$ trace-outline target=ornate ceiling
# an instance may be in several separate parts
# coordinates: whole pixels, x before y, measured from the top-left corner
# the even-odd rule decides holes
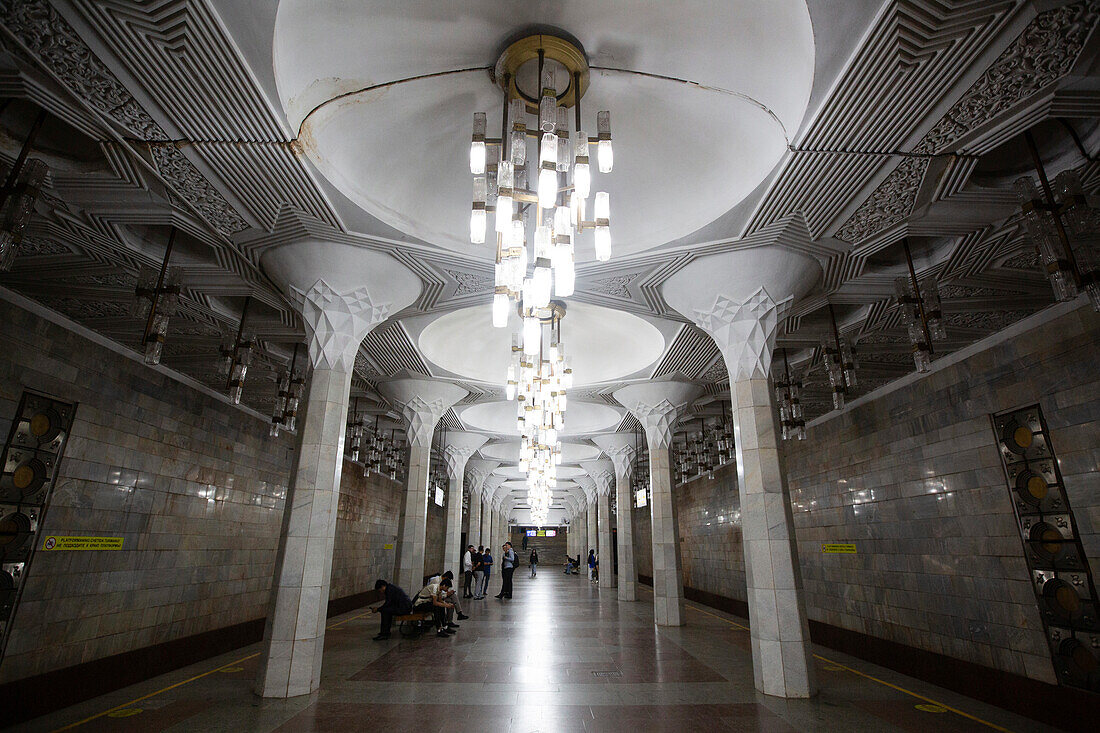
[[[760,182],[688,226],[673,221],[671,241],[622,248],[610,263],[581,263],[574,303],[624,312],[655,335],[630,347],[646,354],[575,391],[570,400],[618,409],[610,393],[624,382],[677,374],[707,386],[706,402],[727,391],[725,368],[711,339],[670,309],[660,294],[663,283],[698,256],[771,244],[814,257],[825,273],[812,292],[793,307],[777,341],[807,385],[804,399],[810,419],[831,409],[819,346],[831,332],[827,305],[833,305],[842,331],[858,345],[861,395],[913,371],[908,344],[893,302],[893,278],[905,272],[901,241],[909,240],[919,275],[939,278],[949,338],[936,354],[958,350],[1052,303],[1050,289],[1018,220],[1012,180],[1031,171],[1019,135],[1033,129],[1052,175],[1065,167],[1079,167],[1088,192],[1097,193],[1100,98],[1096,37],[1100,0],[858,0],[839,9],[826,0],[805,3],[813,38],[812,85],[780,98],[801,100],[805,114],[790,106],[788,144]],[[405,264],[423,283],[418,301],[366,337],[356,363],[356,392],[373,411],[389,411],[374,386],[398,373],[413,372],[454,380],[471,393],[446,418],[450,428],[467,428],[466,410],[503,399],[499,383],[441,357],[430,336],[433,325],[473,307],[488,310],[493,278],[488,254],[416,238],[422,230],[372,216],[325,178],[296,135],[302,113],[288,113],[276,64],[294,62],[272,43],[280,9],[277,1],[195,0],[0,0],[0,72],[4,102],[0,117],[0,161],[9,168],[38,107],[50,113],[36,154],[50,164],[50,177],[13,269],[0,283],[130,348],[136,347],[144,324],[129,314],[138,268],[159,265],[171,226],[179,230],[173,262],[183,270],[182,312],[171,323],[164,364],[219,391],[224,386],[215,372],[221,332],[236,329],[246,296],[252,296],[248,327],[260,338],[260,352],[246,384],[244,403],[267,413],[274,393],[274,375],[304,335],[295,312],[258,266],[265,250],[309,236],[387,252]],[[613,13],[585,43],[607,68],[659,71],[674,56],[638,17],[621,32],[639,51],[635,57],[610,44]],[[415,58],[394,54],[371,69],[378,81],[412,75]],[[704,57],[717,41],[714,29],[696,35],[685,62]],[[722,11],[756,13],[760,4],[744,0]],[[628,134],[616,158],[644,154],[627,148]],[[466,172],[459,166],[452,177],[466,186]],[[714,78],[728,80],[729,69],[714,68]],[[578,24],[585,11],[569,3]],[[644,122],[644,109],[628,116]]]

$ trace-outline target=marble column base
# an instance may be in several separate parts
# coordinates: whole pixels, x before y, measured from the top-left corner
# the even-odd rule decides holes
[[[600,574],[599,583],[601,587],[611,589],[616,588],[616,577],[614,561],[614,553],[611,540],[612,536],[609,495],[601,494],[596,500],[597,512],[597,528],[600,564]]]
[[[261,697],[282,698],[308,694],[319,688],[342,466],[342,452],[350,387],[350,372],[315,368],[311,378],[300,429],[298,456],[286,501],[274,580],[255,690]]]
[[[460,474],[457,478],[450,478],[446,500],[446,519],[444,561],[443,571],[451,570],[454,574],[456,584],[461,583],[462,573],[462,557],[464,549],[461,545],[462,511],[463,478]]]
[[[655,448],[650,445],[652,551],[653,555],[654,611],[655,623],[660,626],[679,626],[684,624],[684,599],[677,520],[674,499],[672,491],[671,454],[669,448]]]
[[[402,509],[398,533],[398,550],[395,576],[397,584],[411,596],[418,592],[423,586],[427,508],[427,494],[430,464],[430,446],[413,445],[409,451],[408,481],[402,500]]]
[[[622,601],[635,601],[637,597],[637,576],[634,557],[631,508],[632,500],[629,478],[618,478],[616,482],[616,509],[618,556],[619,571],[618,576],[618,599]]]
[[[816,693],[811,647],[794,535],[794,527],[788,492],[780,464],[770,386],[766,379],[744,379],[733,383],[735,440],[747,581],[747,592],[755,685],[764,694],[790,698],[806,698]]]

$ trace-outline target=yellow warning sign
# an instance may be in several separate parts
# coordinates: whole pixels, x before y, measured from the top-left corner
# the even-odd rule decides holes
[[[833,543],[831,544],[822,544],[821,549],[822,553],[829,554],[857,554],[856,544],[852,543]]]
[[[69,536],[47,536],[43,542],[42,549],[46,551],[59,550],[79,551],[84,550],[122,550],[124,537]]]
[[[394,549],[394,544],[390,543],[387,543],[383,545],[383,549],[386,550],[390,550]]]

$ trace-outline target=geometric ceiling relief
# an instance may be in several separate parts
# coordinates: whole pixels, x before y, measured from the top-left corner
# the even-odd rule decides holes
[[[589,110],[613,109],[616,145],[624,151],[606,182],[616,221],[617,252],[632,253],[655,248],[705,226],[740,202],[771,172],[802,120],[814,81],[814,33],[805,0],[772,0],[766,3],[716,3],[700,0],[648,4],[644,13],[606,13],[584,0],[566,0],[551,5],[497,2],[502,13],[458,14],[445,24],[434,21],[435,2],[408,0],[398,18],[373,1],[356,4],[356,13],[339,4],[317,5],[307,0],[282,0],[276,18],[272,51],[280,105],[307,154],[331,185],[366,212],[402,233],[455,253],[474,254],[468,239],[470,181],[440,171],[459,171],[468,166],[466,146],[454,143],[468,134],[472,112],[499,108],[499,92],[487,70],[496,62],[501,43],[525,26],[552,26],[577,37],[593,68],[583,103]],[[594,259],[590,235],[579,236],[578,262]],[[323,35],[327,41],[320,47],[311,41]]]
[[[1020,218],[1011,178],[1028,172],[1019,135],[1032,128],[1055,173],[1077,167],[1089,194],[1100,188],[1100,165],[1081,157],[1057,116],[1065,118],[1093,158],[1100,143],[1094,76],[1096,45],[1085,43],[1100,19],[1100,0],[1054,6],[1016,0],[852,0],[859,27],[832,28],[830,1],[641,4],[622,14],[585,2],[486,4],[485,24],[467,13],[443,14],[427,0],[404,2],[401,14],[371,12],[379,3],[270,3],[182,0],[136,3],[119,0],[0,0],[0,76],[11,102],[0,114],[0,162],[10,165],[39,108],[46,108],[49,176],[12,268],[0,283],[136,351],[145,322],[128,314],[139,269],[159,266],[171,228],[178,232],[172,261],[183,273],[179,312],[169,324],[163,364],[224,393],[216,368],[222,331],[235,331],[247,296],[258,350],[243,393],[246,405],[268,407],[276,392],[272,377],[305,338],[300,318],[258,266],[267,253],[306,237],[390,255],[419,278],[420,297],[366,335],[355,357],[355,391],[366,412],[395,416],[377,390],[397,374],[420,374],[456,383],[466,394],[444,418],[449,427],[515,437],[515,402],[506,402],[503,386],[511,329],[492,329],[493,248],[469,245],[469,126],[474,112],[499,110],[500,94],[488,72],[502,41],[525,23],[552,25],[578,36],[593,72],[584,107],[613,110],[617,168],[606,177],[616,229],[611,263],[592,263],[591,234],[579,234],[576,293],[567,299],[561,338],[574,372],[566,425],[578,446],[595,433],[639,428],[612,395],[620,386],[656,377],[686,379],[705,389],[700,409],[716,414],[730,387],[726,366],[713,339],[664,301],[662,284],[698,258],[770,245],[790,256],[816,259],[825,275],[778,323],[772,368],[804,378],[807,418],[832,410],[821,346],[832,337],[829,304],[860,362],[855,398],[913,371],[908,338],[895,303],[893,278],[909,275],[902,240],[913,250],[915,273],[938,279],[948,339],[935,343],[936,357],[954,352],[1054,302]],[[323,44],[302,41],[320,26],[330,29]],[[1004,176],[1005,161],[1025,161]]]

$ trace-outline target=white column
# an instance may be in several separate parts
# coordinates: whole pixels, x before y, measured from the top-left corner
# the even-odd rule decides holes
[[[281,698],[308,694],[319,688],[342,465],[342,455],[352,369],[360,342],[373,327],[387,317],[392,303],[375,300],[365,286],[338,294],[325,280],[318,280],[306,291],[292,290],[299,303],[308,338],[308,352],[313,369],[298,431],[298,452],[286,500],[258,675],[255,690],[260,696]]]
[[[776,304],[763,288],[743,303],[719,302],[710,313],[698,313],[700,325],[711,333],[723,353],[731,379],[736,457],[747,573],[747,590],[756,687],[764,693],[785,697],[811,697],[817,690],[789,496],[779,457],[771,389],[768,379],[776,330],[784,304]]]
[[[656,625],[679,626],[684,623],[684,604],[678,529],[672,477],[671,445],[674,427],[678,416],[702,391],[691,383],[672,381],[656,381],[624,387],[614,393],[616,399],[630,410],[645,428],[650,456],[651,509],[653,565],[654,612]]]
[[[469,494],[469,523],[467,535],[467,544],[471,544],[475,547],[484,544],[482,537],[482,492],[486,480],[492,471],[501,464],[497,461],[493,461],[482,459],[472,459],[467,462],[467,467]]]
[[[595,443],[612,459],[615,469],[616,513],[616,530],[618,553],[618,598],[622,601],[635,601],[637,597],[636,593],[637,577],[634,556],[632,529],[632,515],[633,497],[631,493],[631,481],[635,449],[631,435],[611,434],[595,438]]]
[[[397,584],[412,595],[422,587],[424,574],[425,538],[431,442],[436,425],[446,410],[467,394],[466,390],[450,383],[424,379],[402,378],[378,385],[384,396],[401,411],[408,422],[409,459],[408,480],[402,499],[398,533],[399,542],[395,572]]]
[[[598,556],[600,563],[600,586],[604,588],[616,588],[616,578],[614,558],[614,550],[612,546],[612,526],[610,510],[610,496],[614,475],[614,467],[611,461],[604,459],[592,461],[584,461],[581,465],[595,481],[597,520],[597,532]]]
[[[465,472],[468,459],[488,440],[485,436],[474,433],[456,432],[448,432],[444,454],[448,471],[449,485],[446,500],[446,521],[444,555],[444,571],[448,570],[453,571],[457,584],[460,580],[463,570],[461,561],[465,549],[461,543],[462,512]]]
[[[710,334],[721,351],[731,380],[735,443],[742,522],[755,687],[765,694],[794,698],[810,697],[817,692],[789,496],[779,457],[771,391],[768,381],[777,329],[796,296],[809,290],[821,269],[813,258],[776,246],[745,250],[697,260],[665,283],[664,294],[669,304]]]

